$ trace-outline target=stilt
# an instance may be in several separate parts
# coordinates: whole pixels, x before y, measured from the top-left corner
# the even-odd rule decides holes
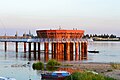
[[[31,59],[31,42],[29,42],[29,47],[28,45],[29,49],[29,59]]]
[[[40,42],[38,42],[38,60],[40,60]]]
[[[64,43],[64,60],[67,60],[67,52],[66,47],[66,43]]]
[[[5,53],[7,50],[7,42],[5,40]]]
[[[74,46],[72,42],[70,44],[70,61],[72,61],[74,56],[73,53],[73,46]]]
[[[16,42],[16,53],[18,53],[18,42]]]
[[[87,42],[84,42],[84,60],[87,60]]]
[[[54,43],[52,43],[52,59],[54,59]]]
[[[26,53],[26,42],[24,42],[24,53]]]
[[[45,42],[44,45],[44,51],[45,51],[44,55],[45,53],[44,57],[45,61],[48,61],[49,59],[49,53],[48,52],[49,48],[48,45],[49,47],[48,42]]]
[[[63,43],[59,43],[59,61],[63,61],[64,59],[64,44]]]
[[[84,58],[84,42],[81,42],[81,60],[85,59]]]
[[[79,60],[81,60],[81,57],[80,59],[81,55],[81,44],[82,43],[78,42],[79,46]]]
[[[70,61],[70,43],[68,42],[66,42],[66,55],[67,61]]]
[[[59,42],[57,42],[57,46],[56,49],[57,47],[56,54],[56,59],[59,60]]]
[[[34,42],[34,58],[36,61],[36,42]]]
[[[75,59],[77,62],[78,58],[78,42],[75,42]]]
[[[55,47],[57,47],[57,43],[54,43],[54,56],[53,54],[54,59],[58,59],[56,57],[57,52],[57,48]]]

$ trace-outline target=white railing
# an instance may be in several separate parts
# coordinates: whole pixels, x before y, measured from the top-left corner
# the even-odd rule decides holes
[[[43,38],[34,38],[32,39],[0,39],[0,42],[6,42],[4,41],[9,42],[65,42],[70,41],[70,42],[83,41],[88,41],[85,39],[74,39],[76,38],[72,39],[58,39],[57,37],[57,39]]]

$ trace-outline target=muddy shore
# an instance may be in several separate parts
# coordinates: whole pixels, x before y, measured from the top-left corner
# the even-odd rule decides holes
[[[111,66],[112,63],[90,63],[76,62],[65,62],[62,64],[67,64],[74,65],[70,67],[80,69],[82,70],[93,71],[97,73],[102,75],[111,77],[117,80],[120,80],[120,69],[116,69]]]

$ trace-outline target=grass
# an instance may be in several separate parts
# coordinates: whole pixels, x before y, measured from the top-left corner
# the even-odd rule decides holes
[[[74,65],[71,64],[65,64],[61,66],[67,66],[65,67],[69,66],[67,67],[72,66]]]
[[[53,59],[52,59],[48,61],[46,66],[47,68],[47,70],[52,71],[54,71],[58,69],[59,67],[60,65],[61,67],[61,63]]]
[[[115,79],[103,76],[99,74],[94,74],[90,72],[76,72],[72,74],[66,78],[64,79],[67,80],[115,80]]]
[[[117,69],[120,70],[120,64],[116,63],[112,63],[109,65],[111,65],[113,69]]]

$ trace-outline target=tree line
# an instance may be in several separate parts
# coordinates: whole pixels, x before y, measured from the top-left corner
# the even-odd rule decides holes
[[[82,37],[84,38],[90,38],[94,37],[105,38],[117,38],[117,36],[113,34],[108,35],[110,34],[99,34],[101,35],[93,34],[87,34]]]

